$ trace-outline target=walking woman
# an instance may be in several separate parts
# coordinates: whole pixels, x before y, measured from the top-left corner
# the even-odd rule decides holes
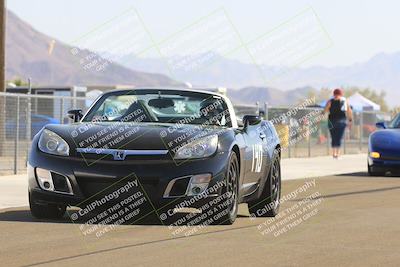
[[[352,115],[352,111],[348,102],[343,95],[343,90],[338,88],[333,91],[333,96],[327,103],[325,107],[324,112],[325,113],[329,112],[328,122],[328,126],[330,131],[332,142],[331,144],[333,153],[333,158],[337,159],[339,156],[341,144],[347,124],[347,120],[349,122],[349,126],[351,125],[353,116]]]

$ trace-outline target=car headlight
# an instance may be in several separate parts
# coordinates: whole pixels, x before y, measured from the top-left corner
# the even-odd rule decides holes
[[[179,148],[175,154],[174,158],[177,159],[192,159],[208,157],[212,155],[216,152],[218,145],[218,136],[216,135],[211,135],[199,139],[189,143]]]
[[[381,156],[379,152],[370,152],[370,157],[372,158],[379,159]]]
[[[42,132],[38,143],[38,147],[42,152],[55,155],[68,156],[69,156],[69,146],[65,140],[63,139],[57,134],[49,130],[45,129]]]

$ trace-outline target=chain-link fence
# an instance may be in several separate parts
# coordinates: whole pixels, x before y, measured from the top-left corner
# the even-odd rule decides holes
[[[92,104],[85,98],[61,96],[32,95],[8,93],[0,93],[0,175],[25,171],[29,151],[32,138],[39,132],[41,128],[47,124],[63,124],[71,122],[66,115],[67,111],[73,109],[81,109],[86,112],[88,105]]]
[[[27,159],[32,138],[47,124],[64,124],[72,122],[66,115],[68,110],[75,109],[81,109],[85,112],[93,101],[85,98],[58,96],[34,95],[7,93],[0,93],[0,175],[21,172],[25,171]],[[257,105],[235,105],[236,115],[239,119],[248,114],[256,115],[262,112],[265,117],[273,121],[281,140],[283,157],[309,157],[329,155],[330,151],[330,144],[329,127],[326,117],[322,115],[322,108],[304,108],[300,109],[291,107],[273,108],[261,107]],[[347,128],[341,152],[345,154],[367,152],[368,137],[374,131],[376,122],[390,119],[390,115],[380,112],[364,111],[354,113],[354,119],[352,127]]]
[[[286,158],[297,157],[310,157],[331,155],[331,141],[329,131],[329,124],[327,118],[323,113],[323,108],[319,107],[307,108],[289,107],[268,107],[266,103],[262,108],[258,103],[255,105],[235,105],[235,109],[237,117],[241,117],[247,114],[257,114],[261,113],[266,119],[271,120],[274,124],[280,137],[282,146],[282,156]],[[368,139],[370,134],[376,130],[375,124],[380,121],[387,121],[391,119],[390,113],[375,111],[361,111],[359,112],[353,111],[353,123],[346,129],[342,147],[342,154],[366,153],[368,150]]]
[[[268,108],[266,114],[267,118],[273,121],[281,140],[283,150],[282,157],[309,157],[329,155],[331,151],[329,128],[329,123],[326,116],[322,113],[323,108],[303,108],[299,109],[283,107],[281,108]],[[375,124],[379,121],[391,120],[389,113],[370,111],[362,111],[360,112],[353,112],[353,123],[346,128],[345,135],[342,147],[342,154],[364,153],[368,151],[368,139],[370,134],[376,130]]]

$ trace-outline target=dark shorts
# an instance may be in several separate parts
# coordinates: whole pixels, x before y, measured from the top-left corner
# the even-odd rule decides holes
[[[341,144],[344,134],[346,126],[346,120],[331,120],[329,121],[328,122],[328,126],[330,131],[332,142],[331,141],[331,146],[335,148],[341,146]]]

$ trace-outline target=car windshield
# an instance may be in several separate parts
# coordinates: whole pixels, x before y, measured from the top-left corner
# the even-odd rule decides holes
[[[192,124],[200,124],[231,127],[230,115],[226,103],[222,97],[210,94],[190,91],[145,89],[141,90],[121,91],[104,94],[92,107],[83,119],[86,123],[90,121],[97,122],[109,122],[113,121],[126,122],[148,122],[169,123]]]
[[[389,122],[387,126],[389,127],[387,128],[400,128],[400,113],[390,122]]]

